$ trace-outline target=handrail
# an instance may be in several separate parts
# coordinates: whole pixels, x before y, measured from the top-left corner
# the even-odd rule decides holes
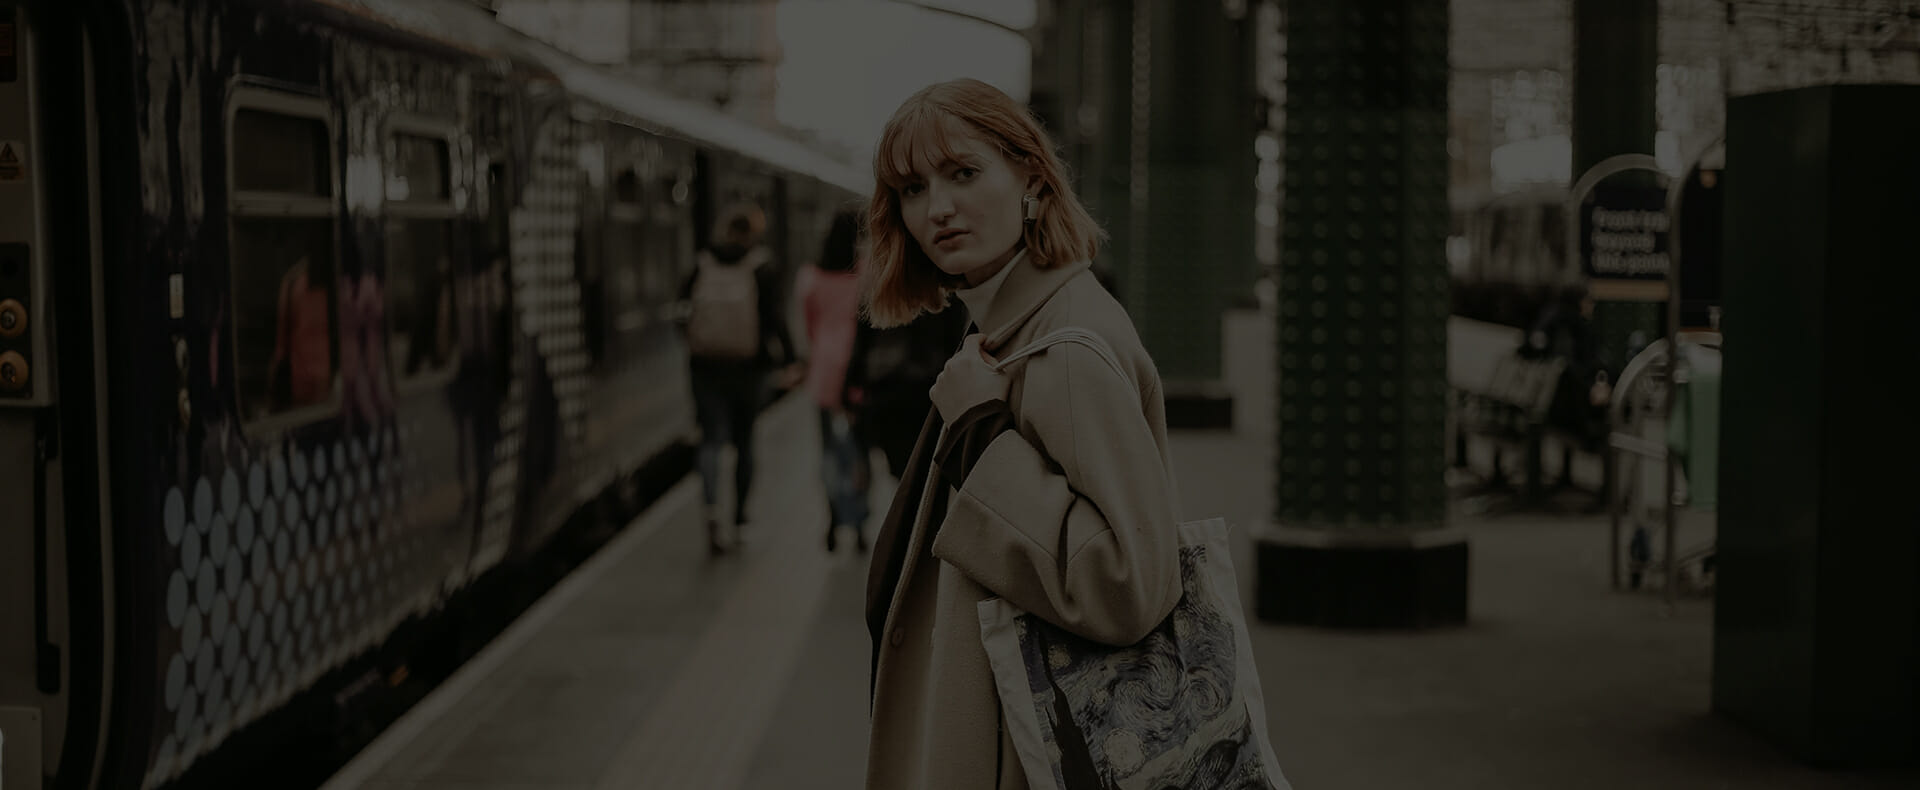
[[[50,588],[53,582],[51,572],[47,512],[47,468],[58,453],[57,438],[59,434],[57,415],[53,409],[40,409],[34,421],[34,444],[32,494],[35,595],[35,684],[40,694],[57,695],[61,687],[61,661],[59,646],[52,641],[50,622],[52,614]]]

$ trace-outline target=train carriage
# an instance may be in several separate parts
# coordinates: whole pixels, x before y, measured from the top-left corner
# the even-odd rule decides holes
[[[643,469],[684,469],[693,420],[673,302],[714,209],[740,197],[761,203],[789,269],[803,262],[825,213],[871,183],[833,157],[579,62],[496,24],[485,10],[457,0],[0,0],[0,314],[0,394],[0,783],[8,787],[161,787],[192,777],[295,709],[321,709],[386,688],[419,658],[414,647],[455,629],[475,587],[511,574],[593,504],[626,495]]]

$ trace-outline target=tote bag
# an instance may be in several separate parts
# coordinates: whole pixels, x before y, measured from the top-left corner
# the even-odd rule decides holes
[[[978,603],[981,632],[1010,736],[1031,787],[1049,790],[1147,790],[1220,788],[1254,790],[1290,790],[1270,745],[1262,696],[1226,539],[1228,528],[1223,518],[1177,524],[1182,595],[1170,615],[1142,640],[1121,648],[1084,639],[996,597]],[[1057,343],[1074,342],[1094,350],[1126,380],[1130,379],[1103,340],[1083,329],[1059,330],[998,361],[1001,367]]]

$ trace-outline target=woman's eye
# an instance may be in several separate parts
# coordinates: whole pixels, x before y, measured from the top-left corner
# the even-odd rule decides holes
[[[917,195],[925,189],[923,184],[914,183],[907,185],[900,190],[902,195],[909,197]]]
[[[978,171],[972,168],[963,167],[956,170],[954,176],[956,180],[969,180],[978,174]]]

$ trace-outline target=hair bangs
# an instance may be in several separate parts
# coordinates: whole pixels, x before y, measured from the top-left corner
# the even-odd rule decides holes
[[[958,118],[929,103],[922,103],[904,112],[885,130],[876,158],[875,173],[888,188],[898,190],[918,179],[920,170],[936,172],[944,169],[947,164],[961,161],[963,155],[955,145],[956,139],[976,135]]]

